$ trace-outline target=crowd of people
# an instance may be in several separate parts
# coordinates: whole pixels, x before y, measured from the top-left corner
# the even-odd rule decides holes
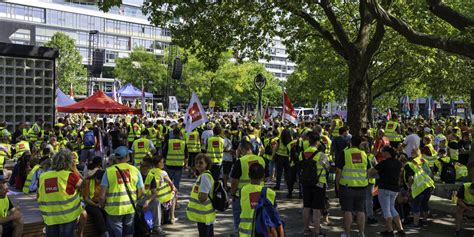
[[[59,118],[54,125],[45,123],[39,118],[32,124],[19,123],[14,131],[9,131],[4,123],[0,123],[0,235],[21,236],[23,225],[21,212],[7,197],[8,190],[12,189],[36,196],[44,223],[46,236],[82,236],[88,218],[93,218],[99,236],[132,236],[140,231],[135,222],[148,209],[152,214],[151,232],[157,235],[165,235],[161,225],[176,223],[175,209],[180,208],[180,182],[184,175],[196,180],[187,201],[186,215],[189,220],[196,223],[199,236],[213,236],[216,216],[212,198],[219,179],[230,196],[235,236],[256,236],[254,210],[261,193],[277,208],[278,198],[276,191],[286,188],[286,198],[302,203],[303,212],[301,236],[325,236],[322,225],[330,225],[329,190],[334,189],[343,213],[343,236],[350,236],[352,221],[357,223],[357,236],[365,236],[365,225],[377,224],[376,211],[381,210],[386,228],[380,236],[405,236],[404,228],[420,229],[429,225],[429,201],[437,182],[452,183],[461,182],[457,193],[456,236],[460,236],[463,214],[474,210],[474,185],[468,181],[468,165],[472,139],[471,121],[461,119],[440,119],[436,120],[402,119],[395,115],[389,120],[364,128],[355,135],[338,115],[328,119],[317,118],[295,125],[278,121],[262,126],[250,117],[220,116],[215,115],[207,123],[187,133],[182,120],[150,120],[134,117],[116,117],[114,122],[84,116]]]

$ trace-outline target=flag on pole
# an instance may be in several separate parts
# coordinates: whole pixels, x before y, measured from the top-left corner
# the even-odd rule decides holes
[[[266,126],[270,126],[270,125],[272,121],[272,117],[270,112],[269,107],[267,107],[264,114],[264,123]]]
[[[418,117],[419,113],[419,99],[417,98],[414,103],[413,108],[413,113],[414,117]]]
[[[450,110],[450,115],[455,116],[456,114],[456,110],[455,103],[452,99],[451,101]]]
[[[409,96],[403,96],[402,99],[402,113],[407,117],[409,117],[410,113],[410,109]]]
[[[432,107],[431,97],[427,97],[426,99],[425,106],[426,110],[425,108],[425,114],[427,119],[431,119],[430,118]]]
[[[145,94],[143,80],[142,81],[142,90],[141,103],[142,115],[145,115]]]
[[[72,82],[70,84],[69,97],[72,99],[74,99],[74,92]]]
[[[113,95],[112,96],[114,101],[118,101],[117,96],[116,88],[115,84],[115,80],[114,79],[113,88],[113,93],[112,91]]]
[[[194,91],[193,91],[191,99],[186,111],[185,120],[185,129],[187,133],[188,134],[197,127],[202,124],[207,122],[208,120],[206,113],[198,97],[195,93]]]
[[[284,92],[284,96],[283,101],[282,121],[284,121],[286,119],[290,121],[292,123],[296,125],[298,125],[298,117],[294,108],[286,92]]]
[[[392,116],[392,113],[390,107],[387,111],[387,115],[386,116],[387,120],[390,120]]]

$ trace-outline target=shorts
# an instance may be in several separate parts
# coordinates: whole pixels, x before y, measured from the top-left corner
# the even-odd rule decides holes
[[[315,186],[305,186],[307,187],[303,187],[303,204],[304,208],[309,208],[313,209],[324,210],[325,208],[325,203],[326,197],[325,192],[326,192],[325,188],[323,188]]]
[[[413,199],[410,202],[410,206],[412,210],[413,213],[428,212],[429,210],[429,205],[428,205],[430,197],[431,197],[432,188],[427,188],[421,193]]]
[[[229,175],[231,171],[233,165],[233,161],[223,161],[223,165],[222,163],[223,169],[223,174],[225,175]]]
[[[366,190],[366,188],[356,189],[344,186],[340,186],[339,195],[339,199],[341,207],[341,210],[345,212],[364,212],[365,208]]]
[[[13,225],[13,221],[9,221],[0,225],[2,225],[2,228],[3,232],[2,236],[10,236],[12,235],[14,230]]]

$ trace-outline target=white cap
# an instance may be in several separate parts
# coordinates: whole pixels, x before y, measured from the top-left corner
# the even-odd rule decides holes
[[[429,127],[425,127],[424,130],[426,132],[431,132],[431,129]]]

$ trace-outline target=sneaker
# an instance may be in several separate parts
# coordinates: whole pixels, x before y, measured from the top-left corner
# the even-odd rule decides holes
[[[403,237],[405,237],[405,233],[404,230],[399,230],[398,232],[397,230],[397,235]]]
[[[374,225],[378,223],[378,220],[374,218],[368,218],[367,223],[369,225]]]
[[[394,232],[393,231],[389,231],[388,230],[380,232],[379,233],[380,235],[385,236],[394,236]]]

